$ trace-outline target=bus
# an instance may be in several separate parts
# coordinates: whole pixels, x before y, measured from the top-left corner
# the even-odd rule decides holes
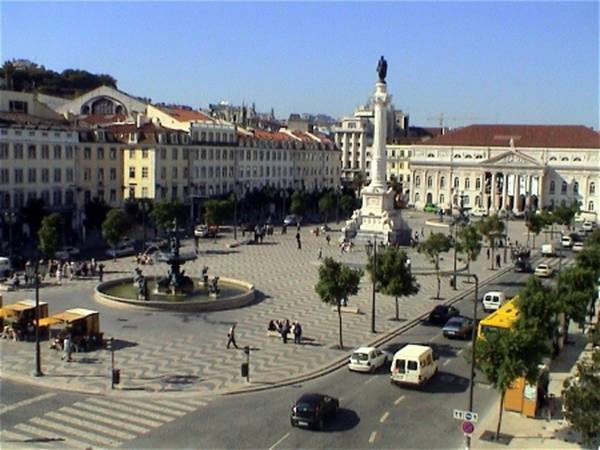
[[[497,310],[480,321],[478,327],[478,332],[477,336],[479,340],[486,335],[485,334],[491,330],[499,330],[510,329],[517,320],[519,315],[519,311],[516,304],[519,296],[515,296],[514,298],[500,306]]]

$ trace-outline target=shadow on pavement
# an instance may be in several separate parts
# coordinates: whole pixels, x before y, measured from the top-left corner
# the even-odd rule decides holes
[[[171,375],[165,376],[161,379],[161,383],[164,384],[183,385],[187,385],[195,383],[199,380],[199,377],[194,375],[179,375]]]
[[[123,339],[114,338],[113,343],[113,349],[116,351],[127,348],[131,347],[135,347],[139,344],[136,342],[123,340]]]
[[[439,371],[423,388],[423,392],[434,393],[454,393],[465,392],[467,389],[470,381],[464,377],[446,372]]]
[[[223,250],[209,249],[202,252],[205,254],[222,255],[226,255],[235,254],[239,253],[239,251],[233,250]]]
[[[325,423],[325,425],[322,431],[325,432],[333,432],[346,431],[356,427],[360,423],[360,419],[358,415],[352,410],[344,408],[339,408],[336,417]]]

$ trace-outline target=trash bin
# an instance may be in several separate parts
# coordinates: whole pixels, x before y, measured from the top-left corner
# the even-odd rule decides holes
[[[112,372],[112,384],[116,385],[120,383],[120,369],[113,369]]]
[[[241,366],[241,376],[243,377],[247,377],[248,375],[248,363],[242,363]]]

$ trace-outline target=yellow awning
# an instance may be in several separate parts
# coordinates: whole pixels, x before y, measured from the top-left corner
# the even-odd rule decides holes
[[[5,318],[11,316],[15,314],[15,312],[13,309],[5,308],[0,308],[0,318]]]
[[[60,319],[52,316],[48,317],[42,318],[39,321],[39,326],[42,327],[51,326],[57,324],[63,323],[63,320]]]
[[[49,317],[53,318],[57,319],[57,320],[69,323],[82,318],[83,317],[79,314],[73,313],[66,311],[54,315]]]

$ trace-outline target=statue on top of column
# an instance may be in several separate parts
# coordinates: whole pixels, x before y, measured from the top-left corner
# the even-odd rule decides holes
[[[385,79],[387,74],[387,62],[384,58],[382,55],[378,63],[377,70],[379,76],[379,80],[381,83],[385,83]]]

